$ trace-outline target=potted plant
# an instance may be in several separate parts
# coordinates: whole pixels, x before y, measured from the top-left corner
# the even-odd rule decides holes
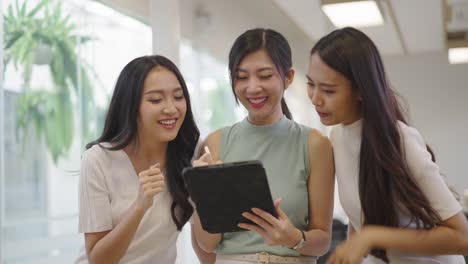
[[[82,63],[78,67],[77,46],[91,39],[86,36],[78,36],[74,34],[75,25],[69,21],[69,16],[63,14],[60,2],[54,5],[48,0],[41,0],[34,6],[29,9],[27,0],[20,4],[20,0],[16,0],[15,5],[10,5],[4,18],[4,59],[5,69],[8,64],[13,64],[17,69],[20,65],[23,69],[24,91],[19,99],[17,107],[17,138],[26,139],[29,126],[33,126],[37,137],[43,136],[47,147],[55,163],[63,155],[67,153],[72,143],[75,130],[74,125],[74,101],[82,102],[81,120],[88,120],[87,117],[94,108],[91,83],[89,79],[90,66]],[[39,64],[48,65],[53,85],[48,89],[31,89],[31,78],[34,67]],[[87,122],[82,122],[82,134],[85,140],[92,136]],[[73,100],[80,95],[84,96],[79,100]]]

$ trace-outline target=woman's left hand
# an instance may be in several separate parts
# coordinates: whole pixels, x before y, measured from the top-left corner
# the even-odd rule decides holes
[[[248,219],[255,223],[255,224],[240,223],[238,226],[244,229],[256,232],[263,237],[265,243],[269,245],[283,245],[289,247],[293,247],[299,242],[302,237],[301,231],[292,225],[288,217],[280,207],[281,199],[277,199],[274,203],[278,215],[278,219],[269,213],[257,208],[252,208],[252,212],[245,212],[241,215]]]
[[[326,264],[361,264],[366,256],[368,255],[372,248],[370,233],[365,227],[360,232],[356,232],[352,237],[339,245],[335,250],[328,260]]]

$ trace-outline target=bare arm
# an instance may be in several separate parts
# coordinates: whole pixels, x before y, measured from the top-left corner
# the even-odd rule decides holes
[[[428,230],[422,230],[373,226],[365,227],[361,234],[369,239],[371,248],[377,248],[394,249],[403,252],[425,255],[452,254],[468,254],[468,224],[464,215],[461,212],[443,222],[441,226]]]
[[[305,232],[306,238],[306,242],[302,248],[298,250],[302,255],[320,256],[326,253],[330,247],[332,218],[333,214],[334,188],[334,175],[333,152],[329,140],[316,130],[312,130],[309,135],[309,159],[311,172],[310,173],[308,185],[309,195],[309,213],[310,217],[309,230]]]
[[[85,246],[88,259],[91,264],[96,263],[118,263],[123,258],[144,214],[144,210],[137,207],[134,203],[127,212],[119,224],[113,229],[109,231],[94,233],[85,233]]]
[[[140,187],[138,197],[132,204],[116,227],[109,231],[94,233],[85,233],[85,246],[88,259],[90,263],[117,263],[123,258],[147,209],[153,205],[153,197],[164,189],[164,178],[157,164],[139,174]]]
[[[202,249],[199,246],[194,233],[194,226],[192,223],[192,230],[191,228],[192,236],[192,246],[201,264],[214,264],[216,259],[216,254],[212,253],[208,253]]]
[[[373,248],[390,249],[402,252],[423,255],[435,255],[462,254],[468,252],[468,225],[466,220],[462,214],[459,213],[443,222],[442,225],[428,230],[404,228],[398,228],[379,226],[365,226],[360,232],[356,232],[350,239],[338,246],[334,253],[329,259],[327,264],[344,263],[351,263],[349,264],[361,263],[364,258]]]
[[[222,234],[213,234],[206,232],[202,227],[198,215],[195,211],[194,214],[194,233],[196,241],[197,242],[199,247],[204,251],[208,253],[213,253],[222,239]]]

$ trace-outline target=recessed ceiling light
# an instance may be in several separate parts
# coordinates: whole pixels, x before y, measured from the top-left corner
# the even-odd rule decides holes
[[[448,53],[449,60],[450,64],[455,64],[468,63],[468,47],[460,47],[456,48],[449,48]]]
[[[382,14],[377,4],[374,0],[356,0],[352,1],[346,0],[322,0],[322,9],[334,25],[339,28],[349,26],[361,28],[363,27],[378,26],[383,24],[384,22]]]

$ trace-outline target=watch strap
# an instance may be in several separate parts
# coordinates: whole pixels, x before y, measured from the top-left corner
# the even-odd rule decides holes
[[[305,234],[303,230],[300,230],[300,231],[302,235],[302,236],[300,240],[296,245],[291,248],[291,249],[295,250],[299,249],[303,247],[304,243],[306,240]]]

